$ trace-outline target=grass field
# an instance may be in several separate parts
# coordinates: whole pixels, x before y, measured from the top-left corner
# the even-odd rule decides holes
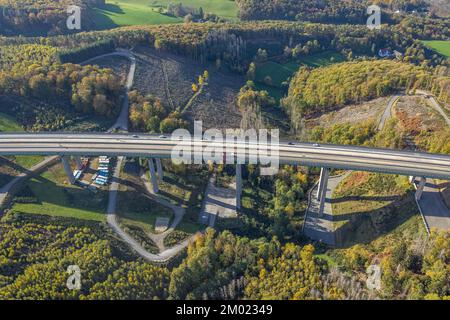
[[[65,183],[66,177],[62,165],[59,164],[54,166],[40,176],[29,181],[28,185],[37,199],[39,203],[14,203],[12,210],[25,213],[75,218],[84,220],[105,221],[106,217],[105,213],[107,197],[106,191],[100,191],[96,194],[76,186],[72,186]]]
[[[281,64],[273,61],[269,61],[265,63],[258,65],[256,69],[255,79],[257,90],[267,90],[271,96],[278,100],[280,100],[283,96],[282,84],[290,78],[293,74],[297,72],[300,66],[307,66],[315,68],[323,66],[327,66],[331,64],[341,62],[344,60],[343,56],[335,52],[328,51],[322,53],[314,54],[303,57],[296,61],[291,61]],[[270,77],[269,84],[266,80],[267,77]]]
[[[280,64],[275,62],[269,61],[257,67],[256,72],[255,78],[256,82],[265,83],[266,85],[270,85],[264,81],[266,77],[271,77],[271,85],[276,87],[281,88],[283,82],[285,81],[297,71],[300,65],[292,61],[285,64]]]
[[[119,26],[157,24],[179,23],[184,22],[182,18],[168,16],[157,11],[161,8],[165,9],[169,3],[181,3],[185,6],[198,9],[202,7],[205,12],[211,12],[227,19],[236,19],[237,13],[237,9],[234,1],[226,0],[182,0],[178,1],[164,0],[107,0],[105,6],[101,7],[95,9],[95,20],[99,29],[104,29],[113,28]]]
[[[368,212],[377,210],[386,206],[393,202],[396,197],[400,197],[412,188],[408,181],[408,179],[402,176],[375,174],[356,172],[344,180],[337,188],[332,198],[341,200],[333,204],[333,214],[337,215],[341,215]]]
[[[318,67],[327,66],[335,63],[342,62],[346,59],[340,54],[336,52],[327,51],[321,53],[309,55],[309,56],[302,57],[299,61],[300,64],[312,67]]]
[[[14,162],[23,167],[28,169],[43,161],[45,157],[41,156],[14,156]]]
[[[448,58],[450,58],[450,41],[440,41],[434,40],[432,41],[423,41],[423,42],[426,46],[447,57]]]
[[[169,226],[173,217],[173,212],[169,209],[162,206],[154,202],[152,202],[151,206],[149,211],[145,212],[140,212],[124,211],[126,210],[121,211],[119,215],[124,224],[133,226],[138,227],[147,232],[155,233],[155,222],[158,217],[170,219]]]
[[[18,124],[16,120],[12,117],[3,113],[0,113],[0,132],[22,132],[23,128]]]
[[[0,132],[22,132],[24,131],[21,125],[12,117],[3,113],[0,113]],[[43,160],[43,156],[17,156],[11,158],[16,163],[25,168],[30,168]]]
[[[407,178],[403,176],[399,176],[384,174],[376,174],[364,172],[354,172],[348,177],[338,186],[333,195],[332,207],[334,219],[334,225],[341,236],[341,244],[351,244],[359,242],[365,243],[374,239],[380,235],[389,232],[408,219],[416,212],[414,200],[408,193],[412,191],[412,187]]]
[[[138,175],[130,173],[128,167],[124,167],[121,177],[125,182],[120,186],[119,191],[117,209],[118,214],[123,224],[129,226],[133,226],[139,228],[145,232],[155,233],[155,222],[158,217],[173,219],[173,212],[172,210],[161,205],[152,200],[144,194],[144,187]]]

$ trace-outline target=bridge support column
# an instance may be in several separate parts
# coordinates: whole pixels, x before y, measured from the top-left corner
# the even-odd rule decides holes
[[[237,209],[241,209],[241,205],[242,187],[242,166],[241,164],[237,164],[236,167],[236,205]]]
[[[81,157],[77,156],[74,157],[78,171],[79,170],[81,169],[83,165],[81,159]]]
[[[156,176],[155,168],[154,164],[153,159],[148,159],[148,163],[149,167],[151,181],[153,189],[153,191],[156,195],[159,191],[158,186],[158,180]]]
[[[157,168],[158,178],[159,181],[163,181],[163,176],[164,178],[162,164],[161,162],[161,159],[157,158],[155,159]]]
[[[321,168],[321,172],[320,177],[317,194],[317,198],[319,201],[319,210],[318,214],[319,216],[323,216],[324,209],[325,205],[326,195],[327,191],[328,181],[330,174],[330,169],[326,168]]]
[[[317,199],[320,200],[322,193],[323,190],[325,190],[325,194],[330,173],[330,169],[326,168],[321,168],[321,170],[318,188],[317,193]]]
[[[424,188],[426,184],[427,179],[423,177],[420,180],[419,184],[417,188],[415,196],[416,200],[420,200],[423,194]]]
[[[66,156],[62,156],[61,159],[62,163],[70,184],[74,184],[76,180],[73,174],[73,172],[70,165],[70,158]]]

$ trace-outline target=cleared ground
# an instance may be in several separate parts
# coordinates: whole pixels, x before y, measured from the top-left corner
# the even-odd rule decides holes
[[[331,127],[336,124],[348,123],[351,124],[357,124],[368,121],[376,123],[380,117],[389,100],[389,97],[382,97],[364,103],[349,105],[340,109],[326,113],[316,118],[309,119],[306,123],[308,128],[310,129],[317,126],[327,127]]]
[[[404,96],[400,98],[395,107],[395,114],[400,121],[400,125],[409,132],[413,133],[417,133],[421,131],[440,131],[446,128],[446,123],[444,119],[432,106],[428,99],[422,96]]]
[[[207,69],[210,75],[208,84],[187,111],[186,115],[189,120],[202,120],[204,128],[225,128],[240,127],[241,116],[235,105],[235,99],[240,89],[245,83],[245,78],[230,74],[225,71],[217,71],[212,65],[202,65],[190,59],[160,52],[143,47],[139,47],[134,50],[136,56],[137,64],[134,88],[142,94],[150,94],[161,99],[170,110],[183,109],[194,94],[192,90],[192,84],[197,82],[199,76]]]

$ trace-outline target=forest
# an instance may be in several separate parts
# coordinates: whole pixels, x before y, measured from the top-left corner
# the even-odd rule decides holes
[[[81,8],[81,15],[82,25],[87,29],[92,29],[95,24],[92,18],[92,7],[99,5],[104,4],[106,0],[43,0],[39,1],[27,0],[0,0],[0,34],[11,36],[21,34],[30,36],[35,35],[50,35],[70,33],[66,26],[66,21],[68,16],[67,11],[68,6],[75,5]]]
[[[4,96],[17,97],[49,103],[59,108],[67,107],[71,111],[81,114],[94,114],[109,117],[116,115],[120,106],[120,96],[122,89],[119,78],[109,69],[102,69],[90,65],[84,66],[69,63],[61,64],[58,60],[57,49],[46,45],[30,44],[31,45],[8,46],[0,47],[0,94]],[[9,111],[2,107],[5,113]],[[18,112],[12,110],[10,112]]]
[[[349,1],[329,0],[322,1],[316,0],[311,1],[297,0],[236,0],[239,11],[239,17],[243,20],[294,20],[327,23],[339,23],[362,24],[366,23],[367,17],[366,11],[367,7],[373,4],[379,5],[383,10],[383,14],[382,19],[385,23],[394,22],[401,19],[401,15],[394,16],[393,12],[400,9],[402,12],[421,11],[428,11],[431,4],[424,0],[401,0],[387,1],[383,0],[373,1],[363,1],[353,0]]]
[[[130,47],[140,44],[145,44],[160,50],[191,57],[198,61],[204,62],[209,61],[216,62],[218,59],[242,72],[246,72],[248,65],[259,49],[265,47],[270,39],[271,46],[268,50],[269,57],[282,54],[286,46],[293,48],[298,45],[302,46],[309,41],[319,41],[321,50],[335,50],[345,54],[374,56],[380,48],[389,48],[401,51],[406,59],[417,64],[425,63],[431,65],[442,63],[443,58],[436,55],[416,39],[444,39],[450,35],[449,22],[445,22],[433,24],[424,24],[411,19],[402,24],[387,26],[380,31],[369,31],[363,26],[316,24],[282,21],[260,21],[237,23],[190,23],[186,25],[179,24],[163,26],[139,26],[118,28],[113,30],[88,32],[65,36],[59,36],[43,38],[23,37],[0,37],[0,45],[39,44],[44,44],[64,50],[72,50],[79,47],[90,46],[101,41],[112,40],[115,47]]]
[[[360,62],[347,62],[333,65],[328,67],[311,70],[307,68],[301,69],[292,80],[289,90],[289,95],[283,102],[292,119],[296,117],[295,112],[305,116],[320,112],[325,112],[335,107],[339,107],[351,103],[355,103],[383,96],[401,89],[412,90],[419,88],[428,76],[426,71],[412,65],[389,60],[380,60],[374,61],[369,60]]]
[[[378,293],[380,297],[403,298],[448,299],[450,294],[449,278],[450,240],[448,234],[436,233],[429,239],[415,240],[401,234],[384,237],[369,245],[360,245],[347,249],[335,251],[332,255],[344,267],[339,270],[331,266],[317,251],[313,245],[299,245],[292,243],[282,243],[275,237],[270,240],[264,238],[254,239],[234,235],[228,231],[220,232],[208,229],[204,235],[199,235],[188,247],[185,259],[177,266],[154,266],[127,254],[123,247],[103,225],[85,225],[65,219],[33,218],[21,213],[11,213],[1,219],[0,228],[0,298],[5,299],[226,299],[361,299],[374,298],[374,293],[368,292],[359,277],[374,258],[379,257],[386,271],[383,275],[383,291]],[[81,290],[67,290],[67,267],[75,263],[80,266],[83,273]]]
[[[151,133],[171,133],[177,129],[182,128],[188,128],[188,122],[182,118],[180,112],[175,111],[171,112],[168,111],[168,107],[163,105],[163,103],[158,99],[151,96],[141,96],[136,90],[129,92],[130,110],[130,115],[129,119],[133,130]]]

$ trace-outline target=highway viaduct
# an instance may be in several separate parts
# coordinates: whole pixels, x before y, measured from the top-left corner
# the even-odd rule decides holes
[[[450,180],[450,156],[446,155],[349,146],[312,144],[308,143],[282,142],[274,144],[267,144],[237,140],[233,144],[208,140],[183,140],[171,139],[165,136],[121,134],[79,134],[57,133],[22,133],[20,134],[0,134],[0,156],[17,155],[29,155],[60,156],[70,181],[74,183],[73,173],[70,167],[69,158],[74,156],[78,167],[80,165],[79,156],[112,156],[138,157],[148,159],[149,167],[154,191],[158,192],[157,181],[162,178],[162,172],[161,159],[173,159],[172,155],[174,148],[192,149],[192,158],[202,159],[204,150],[234,150],[232,157],[234,162],[229,162],[230,152],[227,156],[226,163],[235,164],[235,155],[246,154],[245,160],[237,163],[237,205],[239,209],[242,189],[241,164],[248,163],[249,159],[248,155],[255,155],[262,151],[267,152],[269,157],[276,157],[277,163],[284,164],[321,167],[321,173],[318,191],[316,195],[320,202],[320,214],[323,214],[328,178],[331,168],[396,174],[419,178],[420,183],[416,193],[416,198],[420,200],[427,178]]]

